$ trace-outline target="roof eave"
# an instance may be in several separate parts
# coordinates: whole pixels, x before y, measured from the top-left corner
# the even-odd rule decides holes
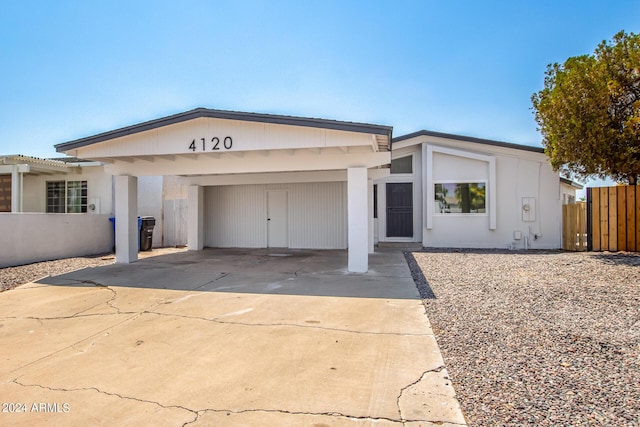
[[[193,110],[164,117],[102,133],[92,136],[54,145],[57,152],[65,152],[101,142],[142,132],[190,120],[201,118],[213,118],[233,120],[240,120],[256,122],[309,127],[315,127],[336,130],[384,135],[389,139],[389,145],[391,145],[393,127],[389,126],[350,122],[346,122],[324,119],[252,113],[197,108]]]
[[[560,182],[573,187],[577,189],[582,189],[585,187],[584,186],[572,180],[561,176],[560,178]]]
[[[427,136],[451,139],[467,142],[479,143],[482,144],[528,151],[539,153],[544,153],[544,148],[493,140],[479,138],[467,136],[423,130],[419,131],[397,137],[392,139],[392,144],[398,142],[422,136]]]

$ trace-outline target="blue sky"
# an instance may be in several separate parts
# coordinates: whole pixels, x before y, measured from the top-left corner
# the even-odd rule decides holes
[[[198,107],[303,116],[392,125],[396,136],[424,129],[540,146],[540,138],[530,107],[530,94],[541,89],[546,65],[573,56],[592,52],[601,40],[611,38],[618,30],[640,33],[640,1],[377,1],[132,1],[0,1],[0,154],[22,154],[44,157],[57,156],[55,144]]]

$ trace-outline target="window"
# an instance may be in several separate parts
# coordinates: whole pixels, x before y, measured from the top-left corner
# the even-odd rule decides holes
[[[0,175],[0,212],[12,212],[12,176],[9,174],[5,175]]]
[[[482,214],[486,213],[486,183],[482,182],[478,183],[439,183],[435,184],[435,201],[434,205],[435,213],[447,214],[451,213],[458,214]]]
[[[47,183],[47,208],[46,212],[51,213],[87,213],[87,181],[51,181]]]
[[[409,174],[413,173],[413,169],[412,164],[413,156],[409,155],[411,156],[401,157],[403,158],[392,159],[391,163],[390,174]]]
[[[373,186],[373,216],[374,218],[378,218],[378,199],[377,192],[378,186],[379,185],[375,184]]]

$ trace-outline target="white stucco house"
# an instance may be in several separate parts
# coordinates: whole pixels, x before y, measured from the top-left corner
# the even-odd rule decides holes
[[[561,245],[561,200],[572,192],[564,186],[561,194],[561,179],[552,169],[542,148],[423,130],[393,139],[390,175],[376,182],[378,207],[377,212],[377,240],[383,242],[419,242],[425,247],[505,248],[518,249],[531,248],[544,249],[558,249]]]
[[[277,247],[331,249],[348,249],[349,271],[360,272],[368,270],[368,254],[373,251],[373,181],[389,174],[392,128],[386,126],[317,119],[213,110],[201,108],[90,137],[57,145],[55,149],[70,156],[105,163],[105,172],[115,176],[116,256],[117,262],[131,262],[137,259],[136,219],[138,208],[138,178],[146,176],[178,176],[188,188],[188,245],[191,250],[201,250],[204,246],[225,247]]]
[[[188,243],[190,251],[213,247],[348,249],[348,269],[353,272],[368,271],[368,256],[379,242],[412,242],[427,247],[520,248],[556,249],[561,247],[561,203],[572,195],[571,181],[562,181],[549,165],[541,148],[427,131],[421,131],[393,138],[391,126],[298,117],[226,111],[201,108],[56,145],[57,151],[71,157],[65,161],[6,156],[0,174],[0,208],[8,181],[14,196],[10,198],[13,212],[45,212],[49,213],[116,216],[116,261],[125,263],[137,260],[137,215],[156,216],[154,246]]]

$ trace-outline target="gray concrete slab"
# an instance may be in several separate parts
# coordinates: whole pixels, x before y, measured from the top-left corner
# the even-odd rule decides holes
[[[400,250],[386,248],[370,256],[371,272],[364,274],[346,273],[346,251],[211,249],[148,258],[130,265],[113,265],[87,269],[46,279],[0,294],[0,341],[3,351],[0,367],[0,394],[5,402],[24,403],[26,411],[0,413],[0,424],[31,425],[43,422],[70,425],[358,425],[460,425],[465,423],[425,312]]]

